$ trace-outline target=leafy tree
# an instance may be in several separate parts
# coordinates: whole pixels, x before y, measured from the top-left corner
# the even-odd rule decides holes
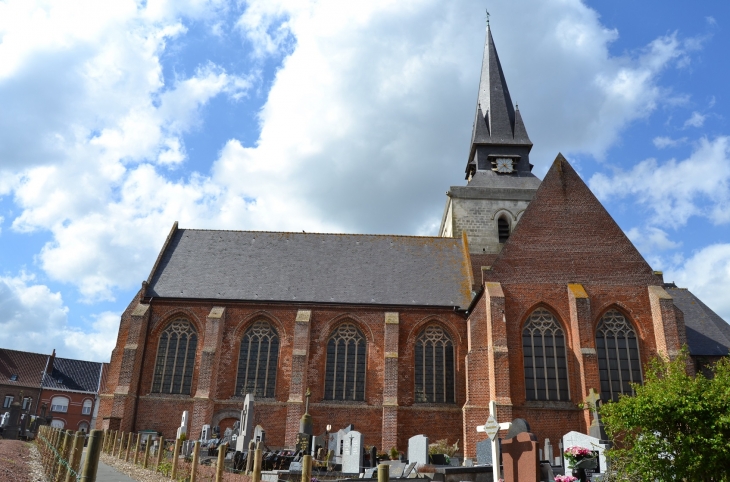
[[[636,396],[621,396],[618,402],[605,404],[600,410],[608,435],[616,442],[615,447],[607,451],[612,469],[611,480],[674,481],[730,481],[730,360],[726,358],[717,363],[713,369],[714,377],[708,378],[700,374],[693,377],[686,373],[688,354],[686,347],[673,362],[658,358],[651,361],[646,370],[644,385],[634,385]]]

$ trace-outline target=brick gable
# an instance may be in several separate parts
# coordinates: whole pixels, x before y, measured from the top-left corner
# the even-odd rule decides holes
[[[654,275],[651,268],[611,216],[564,157],[559,153],[527,209],[493,265],[489,278],[504,284],[529,282],[559,284],[576,283],[614,285],[659,285],[662,281]]]

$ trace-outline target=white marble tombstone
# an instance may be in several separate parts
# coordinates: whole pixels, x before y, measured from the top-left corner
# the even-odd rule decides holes
[[[363,452],[363,435],[359,432],[353,430],[346,434],[344,438],[342,461],[342,472],[346,474],[359,474],[362,466]]]
[[[254,396],[251,394],[247,394],[244,401],[244,404],[240,419],[240,428],[239,435],[236,440],[235,450],[238,452],[242,452],[248,450],[248,443],[252,440],[253,434],[254,402]]]
[[[202,427],[200,439],[202,441],[206,441],[210,439],[211,435],[211,428],[209,424],[206,424]]]
[[[546,438],[544,442],[544,447],[543,456],[540,460],[546,460],[550,462],[552,464],[554,460],[553,453],[553,448],[551,444],[549,439]]]
[[[182,435],[185,435],[187,438],[188,422],[189,413],[188,411],[184,411],[182,415],[181,422],[181,424],[177,431],[177,439],[181,438]]]
[[[417,435],[410,438],[408,444],[408,459],[410,463],[417,463],[419,466],[429,464],[428,450],[429,438],[423,435]]]
[[[562,441],[564,450],[574,446],[586,448],[593,451],[597,451],[599,455],[599,466],[602,473],[606,471],[606,460],[604,452],[608,445],[599,443],[600,439],[579,432],[573,431],[564,435]],[[566,458],[566,472],[572,468],[569,461]]]
[[[342,456],[344,453],[344,445],[347,434],[351,431],[350,426],[347,427],[338,431],[338,432],[330,434],[330,437],[328,450],[334,450],[334,458],[333,463],[337,464],[342,463]]]

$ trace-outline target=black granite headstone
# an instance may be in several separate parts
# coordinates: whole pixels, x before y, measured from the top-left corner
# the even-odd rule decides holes
[[[529,424],[526,420],[521,418],[517,418],[512,421],[511,426],[507,434],[503,439],[510,439],[521,433],[530,433],[530,428]]]

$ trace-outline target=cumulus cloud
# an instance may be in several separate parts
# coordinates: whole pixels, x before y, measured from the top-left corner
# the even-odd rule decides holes
[[[698,128],[703,126],[706,116],[695,111],[685,122],[683,128],[694,127]]]
[[[229,72],[212,63],[202,63],[192,76],[164,80],[161,54],[186,36],[191,22],[206,22],[220,35],[221,18],[233,8],[222,2],[129,2],[89,2],[88,6],[46,8],[17,0],[0,4],[0,105],[0,192],[11,192],[20,213],[11,219],[14,232],[48,232],[51,238],[38,255],[39,265],[51,278],[76,285],[87,301],[114,298],[115,289],[132,287],[145,278],[173,220],[189,227],[210,228],[413,233],[430,234],[439,221],[449,184],[462,183],[484,40],[483,3],[477,1],[444,3],[433,0],[363,2],[259,0],[248,2],[235,27],[251,48],[240,54],[255,59],[284,55],[259,116],[260,136],[250,145],[231,138],[210,163],[210,170],[181,178],[171,174],[187,162],[186,135],[201,122],[201,111],[218,95],[234,103],[251,88],[251,72]],[[579,1],[526,0],[491,4],[494,36],[512,95],[519,105],[535,147],[531,160],[540,174],[559,151],[603,156],[630,122],[647,115],[668,98],[658,79],[663,71],[687,58],[685,42],[675,34],[664,36],[633,52],[613,57],[608,48],[620,33],[602,26],[597,13]],[[35,15],[43,22],[25,21]]]
[[[50,290],[46,285],[35,283],[33,276],[23,273],[16,276],[0,276],[0,346],[39,353],[50,353],[55,348],[59,355],[99,361],[108,361],[115,342],[120,314],[106,313],[99,315],[88,330],[68,327],[68,309],[64,304],[61,294]]]
[[[698,143],[689,158],[679,161],[671,159],[661,164],[654,158],[642,161],[629,171],[618,170],[611,176],[599,173],[592,176],[588,184],[599,198],[606,200],[631,196],[633,201],[645,207],[652,214],[649,218],[651,224],[676,228],[685,225],[690,217],[696,216],[706,218],[716,224],[730,223],[730,137],[721,136],[711,140],[703,137]]]
[[[705,303],[726,320],[730,320],[730,299],[727,295],[730,284],[730,244],[721,243],[708,246],[697,251],[690,257],[674,264],[665,270],[664,276],[667,281],[674,281],[679,287],[687,287]]]
[[[629,238],[640,251],[645,252],[652,252],[679,248],[681,243],[671,240],[667,232],[659,228],[651,226],[646,226],[641,228],[635,227],[631,229],[626,233]]]
[[[676,139],[664,136],[658,136],[653,139],[653,143],[658,149],[662,149],[670,147],[675,147],[679,145],[683,144],[689,140],[685,137]]]

